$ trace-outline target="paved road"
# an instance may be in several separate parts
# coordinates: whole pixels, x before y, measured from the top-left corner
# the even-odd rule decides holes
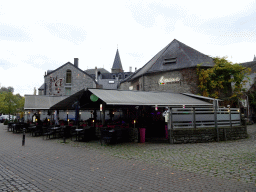
[[[4,126],[0,123],[0,191],[96,191],[190,191],[256,191],[256,185],[235,180],[222,179],[218,177],[208,176],[198,173],[180,170],[164,166],[134,160],[124,159],[112,156],[107,153],[105,154],[90,147],[76,147],[51,141],[43,140],[42,137],[36,137],[26,136],[26,143],[25,148],[21,146],[22,135],[6,131]]]

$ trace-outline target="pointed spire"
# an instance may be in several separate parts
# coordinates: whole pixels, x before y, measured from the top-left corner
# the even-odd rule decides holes
[[[116,73],[123,72],[123,70],[121,60],[120,58],[118,48],[117,50],[114,61],[112,68],[112,73]]]
[[[256,61],[256,58],[254,54],[254,58],[253,61]]]

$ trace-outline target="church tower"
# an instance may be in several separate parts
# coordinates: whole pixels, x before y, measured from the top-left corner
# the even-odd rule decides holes
[[[114,61],[111,71],[111,73],[118,73],[123,72],[123,70],[121,60],[120,58],[118,48],[117,50]]]

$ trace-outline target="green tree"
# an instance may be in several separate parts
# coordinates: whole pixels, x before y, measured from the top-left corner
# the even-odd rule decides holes
[[[198,65],[197,72],[199,79],[199,87],[203,96],[218,98],[235,102],[240,99],[243,93],[243,85],[247,82],[246,77],[248,78],[248,74],[249,74],[251,70],[242,66],[238,64],[234,64],[226,59],[226,57],[217,57],[213,59],[215,64],[214,67],[206,69],[201,68],[200,64]],[[231,86],[233,83],[233,87]]]
[[[13,93],[14,89],[11,87],[7,87],[9,88],[2,87],[0,90],[0,113],[9,114],[15,114],[24,111],[24,106],[25,98],[21,96],[18,94],[14,95]]]

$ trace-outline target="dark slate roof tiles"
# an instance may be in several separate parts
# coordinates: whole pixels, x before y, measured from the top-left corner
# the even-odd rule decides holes
[[[178,70],[179,69],[196,67],[198,63],[199,64],[203,64],[201,65],[205,67],[210,67],[214,66],[214,63],[212,58],[199,52],[196,50],[182,43],[175,39],[159,52],[148,62],[141,68],[131,76],[126,79],[129,81],[148,73],[166,71]],[[169,59],[170,58],[176,58],[176,63],[169,64],[165,64],[165,59]]]
[[[117,50],[114,61],[112,68],[113,69],[119,69],[123,70],[121,61],[118,49]]]
[[[37,89],[40,90],[44,90],[45,88],[45,84],[43,84]]]
[[[86,73],[91,75],[92,74],[96,75],[95,74],[95,69],[89,69],[85,70]],[[110,73],[110,72],[103,68],[98,68],[98,72],[102,73],[100,74],[106,73]]]
[[[242,65],[244,67],[252,68],[251,69],[251,73],[252,73],[256,72],[256,61],[250,61],[252,62],[247,62],[239,64]]]

